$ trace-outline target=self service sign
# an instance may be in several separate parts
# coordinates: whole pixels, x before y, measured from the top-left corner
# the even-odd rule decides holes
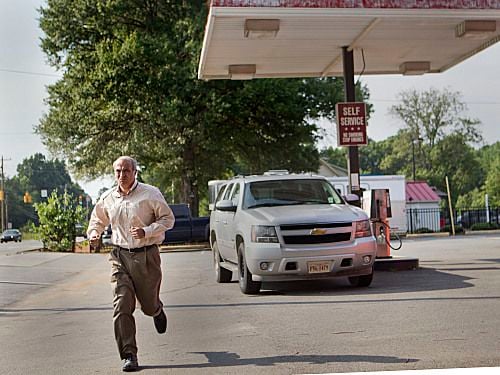
[[[366,117],[366,105],[362,102],[344,102],[336,104],[337,129],[338,141],[338,146],[348,146],[367,145],[366,124],[367,126]]]

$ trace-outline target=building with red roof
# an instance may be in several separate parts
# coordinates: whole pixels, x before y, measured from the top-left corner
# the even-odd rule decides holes
[[[424,181],[408,181],[406,184],[406,206],[409,230],[410,232],[414,232],[419,229],[426,228],[435,231],[440,231],[440,209],[439,204],[441,199],[433,189]]]

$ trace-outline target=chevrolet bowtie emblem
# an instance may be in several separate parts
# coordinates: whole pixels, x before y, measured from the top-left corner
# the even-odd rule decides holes
[[[315,228],[310,231],[310,235],[323,235],[327,233],[327,230],[319,228]]]

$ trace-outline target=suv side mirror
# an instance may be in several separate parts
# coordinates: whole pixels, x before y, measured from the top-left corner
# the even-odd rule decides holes
[[[235,206],[231,200],[222,200],[218,202],[217,202],[215,206],[216,209],[222,211],[235,212],[237,207]]]
[[[354,194],[348,194],[343,198],[345,199],[347,203],[355,203],[360,201],[360,197],[358,195]]]

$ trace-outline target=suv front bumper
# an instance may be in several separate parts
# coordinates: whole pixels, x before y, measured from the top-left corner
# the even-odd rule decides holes
[[[317,279],[344,276],[360,276],[372,273],[376,254],[376,243],[374,237],[364,237],[348,243],[325,246],[283,248],[278,244],[258,244],[254,243],[246,244],[245,254],[247,266],[252,274],[254,281],[280,281]],[[322,270],[311,273],[312,264],[322,266]]]

